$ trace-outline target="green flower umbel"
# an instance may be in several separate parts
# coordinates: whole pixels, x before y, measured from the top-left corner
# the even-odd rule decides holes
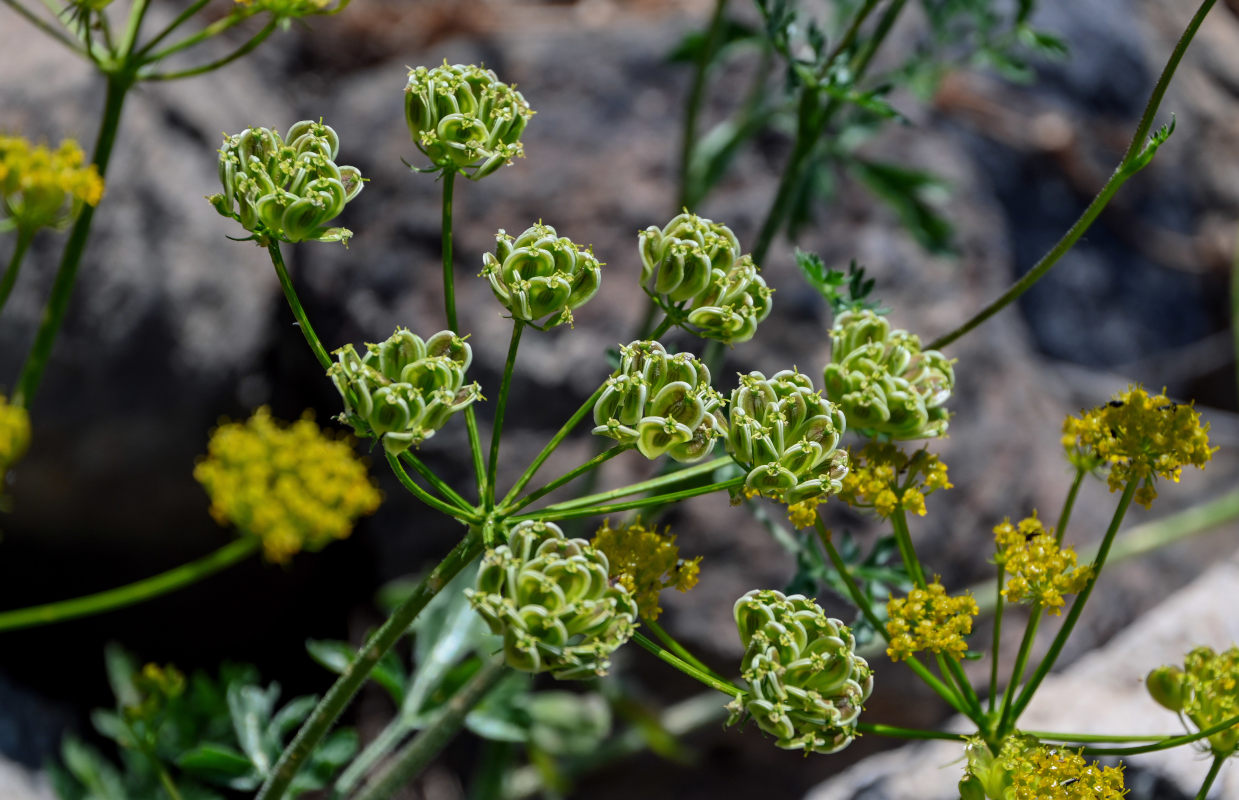
[[[260,245],[272,242],[333,241],[347,242],[352,234],[348,229],[327,226],[362,189],[362,177],[356,167],[336,165],[339,141],[336,131],[321,122],[301,121],[293,125],[284,137],[272,129],[254,127],[226,138],[220,152],[219,173],[224,192],[208,198],[220,214],[237,220]]]
[[[622,361],[618,374],[610,378],[594,407],[595,433],[635,447],[650,460],[665,454],[682,463],[695,462],[707,456],[727,426],[721,410],[723,398],[711,385],[709,371],[705,364],[690,353],[670,355],[658,341],[635,341],[621,348]]]
[[[651,226],[639,234],[639,250],[642,261],[642,281],[646,291],[674,321],[697,335],[729,344],[747,341],[754,335],[758,324],[770,314],[771,292],[750,256],[742,256],[737,238],[729,227],[684,211],[661,229]]]
[[[367,353],[360,358],[351,344],[334,351],[338,360],[328,373],[344,399],[347,411],[359,437],[372,435],[381,439],[386,450],[394,455],[421,444],[443,426],[451,416],[482,397],[478,383],[465,384],[465,373],[472,360],[471,347],[452,331],[440,331],[424,341],[406,329],[399,328],[383,343],[366,345]]]
[[[461,172],[476,181],[524,154],[519,138],[533,113],[522,95],[513,87],[499,81],[494,72],[475,65],[448,65],[445,60],[442,66],[433,68],[419,67],[411,70],[405,90],[405,111],[407,124],[413,141],[438,169]]]
[[[1220,725],[1239,715],[1239,646],[1233,646],[1219,654],[1211,648],[1202,646],[1194,649],[1186,655],[1183,668],[1167,665],[1154,670],[1148,675],[1147,684],[1150,693],[1159,704],[1189,719],[1197,729],[1202,731]],[[1214,756],[1225,757],[1235,754],[1239,747],[1239,726],[1231,726],[1208,737],[1206,741]]]
[[[848,468],[846,452],[835,449],[847,425],[842,411],[815,391],[810,378],[794,370],[784,370],[768,378],[758,371],[740,377],[740,386],[732,392],[729,408],[727,443],[729,452],[748,472],[745,484],[749,490],[789,503],[820,495],[838,492]]]
[[[873,687],[873,675],[866,661],[855,653],[855,641],[850,631],[840,620],[829,618],[815,602],[800,595],[786,596],[775,590],[753,590],[738,600],[735,606],[735,618],[745,651],[741,664],[742,675],[750,688],[727,706],[732,713],[729,725],[751,716],[761,729],[775,737],[778,748],[834,754],[849,745],[855,736],[855,722]]]
[[[949,415],[944,405],[951,395],[955,380],[951,361],[936,350],[922,351],[918,337],[903,330],[891,330],[888,320],[869,310],[845,312],[839,316],[832,330],[832,361],[824,369],[825,393],[831,401],[841,406],[852,428],[871,435],[882,434],[898,440],[936,437],[946,433]]]
[[[551,671],[555,678],[578,679],[604,675],[610,666],[609,655],[632,636],[639,609],[625,586],[610,583],[608,557],[582,539],[566,539],[558,526],[550,522],[523,521],[511,529],[507,544],[487,551],[479,569],[475,589],[466,590],[472,606],[483,616],[494,634],[503,636],[505,659],[512,668],[529,672]]]
[[[487,278],[496,297],[511,313],[514,318],[544,329],[573,321],[572,311],[590,300],[599,290],[602,265],[589,248],[582,248],[565,237],[559,237],[553,227],[539,223],[530,227],[514,239],[501,229],[497,235],[496,254],[484,253],[482,276]]]

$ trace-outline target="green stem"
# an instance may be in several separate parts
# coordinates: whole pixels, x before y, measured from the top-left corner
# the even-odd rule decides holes
[[[696,142],[696,134],[697,122],[704,95],[707,73],[721,37],[724,25],[727,0],[716,0],[704,43],[696,60],[691,88],[686,101],[680,156],[680,178],[679,207],[685,207],[689,204],[690,191],[689,187],[693,149]]]
[[[399,457],[406,462],[425,480],[432,486],[445,498],[462,510],[468,512],[473,512],[477,510],[449,485],[441,479],[409,450],[404,450]]]
[[[488,511],[494,508],[495,485],[497,474],[498,458],[505,413],[515,363],[522,332],[525,326],[523,321],[514,318],[511,337],[495,411],[494,421],[492,427],[484,506]]]
[[[626,445],[616,445],[597,455],[593,458],[519,500],[518,502],[504,506],[501,510],[501,515],[508,516],[582,475],[595,469],[610,459],[632,448]]]
[[[448,169],[442,173],[442,259],[445,312],[448,329],[459,334],[454,287],[453,238],[452,230],[453,202],[455,171]]]
[[[466,428],[468,437],[479,501],[485,497],[487,492],[486,471],[474,405],[470,404],[464,411]]]
[[[294,315],[307,343],[325,371],[330,369],[332,361],[315,332],[304,310],[289,276],[282,256],[279,243],[272,240],[268,245],[268,250],[274,267],[286,299]]]
[[[1008,730],[1008,725],[1011,718],[1012,705],[1028,662],[1042,615],[1043,609],[1039,603],[1034,603],[1031,609],[1029,617],[1013,669],[1011,677],[1003,693],[1003,701],[998,730],[1004,733]]]
[[[1126,486],[1092,565],[1093,574],[1072,605],[1063,624],[1042,661],[1015,703],[1009,723],[1013,726],[1041,683],[1052,668],[1079,618],[1104,566],[1111,546],[1140,482],[1132,479]]]
[[[664,661],[687,675],[709,687],[734,697],[744,694],[741,690],[729,681],[722,680],[694,667],[663,647],[638,632],[633,635],[633,640],[642,647]]]
[[[675,322],[674,318],[668,313],[660,323],[650,334],[647,338],[649,340],[657,340],[674,326]]]
[[[500,503],[502,507],[511,503],[535,476],[540,468],[559,445],[591,410],[596,402],[601,396],[606,387],[604,383],[585,401],[569,419],[555,434],[517,481]]]
[[[146,73],[141,76],[142,80],[157,81],[169,81],[197,76],[215,71],[247,55],[263,43],[278,28],[278,20],[273,18],[266,26],[242,45],[227,55],[218,59],[199,66],[169,73]]]
[[[1061,547],[1076,499],[1086,473],[1085,469],[1077,468],[1076,474],[1065,501],[1059,517],[1056,534],[1056,543]]]
[[[2,313],[5,304],[15,284],[20,267],[33,238],[34,231],[19,227],[16,234],[15,246],[4,274],[0,281],[0,313]]]
[[[1025,734],[1030,735],[1042,741],[1069,743],[1103,743],[1146,742],[1159,743],[1178,735],[1174,734],[1136,735],[1085,734],[1050,732],[1043,731],[1021,730]]]
[[[218,550],[204,557],[143,580],[94,594],[0,613],[0,632],[54,623],[102,613],[143,602],[183,588],[212,575],[245,559],[257,551],[260,543],[256,537],[247,536],[231,542]]]
[[[1200,25],[1217,0],[1204,0],[1177,43],[1150,96],[1129,146],[1114,172],[1082,214],[1052,249],[1002,295],[956,329],[930,343],[926,349],[941,349],[963,336],[995,315],[1034,285],[1069,251],[1100,214],[1112,197],[1127,180],[1142,169],[1141,155],[1146,144],[1146,138],[1165,92],[1183,55]]]
[[[161,61],[174,54],[185,50],[222,33],[249,19],[251,15],[233,13],[207,26],[201,30],[172,45],[152,54],[149,52],[152,48],[148,45],[140,50],[138,54],[142,64],[151,64]]]
[[[3,2],[41,31],[56,41],[68,48],[80,57],[90,59],[89,55],[79,45],[69,38],[61,31],[37,16],[17,0],[3,0]]]
[[[927,585],[922,568],[916,556],[907,524],[906,515],[901,507],[896,507],[890,518],[893,527],[895,540],[907,571],[919,588],[927,591]]]
[[[1001,630],[1005,603],[1001,593],[1005,574],[1004,566],[999,564],[996,573],[997,577],[995,590],[996,604],[992,643],[990,680],[988,694],[988,711],[991,715],[995,712],[996,694],[998,687],[998,678],[999,660],[1001,648]]]
[[[503,676],[507,668],[504,659],[500,657],[486,662],[436,713],[429,726],[420,732],[415,739],[394,755],[389,765],[370,783],[354,796],[353,800],[383,800],[390,797],[419,775],[461,729],[468,713],[496,684]]]
[[[823,63],[827,68],[844,52],[850,47],[855,40],[863,23],[882,0],[865,0],[864,5],[860,8],[847,29]]]
[[[129,61],[130,56],[135,53],[135,48],[141,25],[149,6],[149,0],[133,0],[124,32],[118,42],[117,53],[125,62]]]
[[[28,409],[32,404],[69,304],[96,210],[95,206],[83,205],[69,235],[34,342],[20,372],[12,402]],[[104,107],[92,160],[101,178],[105,177],[119,125],[125,97],[132,86],[132,79],[129,75],[111,74],[107,76]]]
[[[929,730],[905,728],[901,727],[881,724],[858,722],[855,727],[858,732],[897,738],[917,740],[933,740],[966,741],[969,736],[962,734]]]
[[[354,659],[327,692],[284,751],[257,796],[255,800],[278,800],[284,796],[300,768],[369,676],[377,662],[403,637],[410,625],[430,600],[442,590],[444,586],[482,551],[481,533],[474,527],[431,572],[362,647]]]
[[[565,508],[561,506],[551,506],[534,512],[510,518],[515,522],[531,519],[551,521],[604,515],[623,511],[676,502],[685,499],[724,490],[735,488],[743,484],[745,476],[738,476],[731,479],[702,486],[694,487],[676,492],[606,505]]]
[[[595,503],[620,498],[661,488],[712,473],[725,465],[734,462],[730,457],[723,457],[647,480],[604,492],[589,495],[549,506],[546,510],[555,511],[586,506]]]
[[[699,671],[711,676],[720,681],[727,682],[725,678],[698,659],[655,621],[647,618],[642,618],[642,622],[655,636],[663,645],[681,659]]]
[[[1120,756],[1136,755],[1169,749],[1202,740],[1233,727],[1239,724],[1239,716],[1235,716],[1209,728],[1204,729],[1193,734],[1188,734],[1167,738],[1152,744],[1126,748],[1085,748],[1084,753],[1088,755],[1099,756],[1111,755]]]
[[[405,470],[397,457],[385,450],[385,455],[392,470],[402,485],[419,500],[426,505],[454,518],[473,523],[481,522],[481,517],[476,510],[466,510],[447,503],[435,497],[413,481]]]
[[[1199,791],[1196,796],[1196,800],[1206,800],[1208,793],[1214,782],[1226,758],[1224,754],[1216,754],[1209,771],[1206,776]]]
[[[205,7],[212,0],[196,0],[175,18],[161,31],[138,50],[137,54],[140,58],[152,50],[169,35]]]

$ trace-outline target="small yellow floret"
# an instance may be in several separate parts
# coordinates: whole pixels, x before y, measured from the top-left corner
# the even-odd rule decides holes
[[[1049,610],[1050,614],[1059,615],[1064,604],[1063,594],[1079,593],[1093,576],[1092,566],[1077,566],[1077,556],[1073,548],[1059,546],[1052,528],[1047,530],[1034,512],[1033,516],[1025,519],[1013,526],[1008,518],[993,529],[997,546],[996,563],[1003,567],[1010,578],[1002,593],[1008,602],[1034,602]]]
[[[1062,441],[1072,462],[1085,467],[1108,466],[1108,484],[1111,491],[1117,491],[1133,481],[1144,481],[1134,500],[1148,509],[1157,494],[1152,482],[1158,477],[1178,482],[1184,465],[1203,468],[1217,448],[1210,448],[1208,438],[1209,424],[1200,422],[1200,415],[1192,406],[1175,403],[1162,394],[1150,396],[1141,386],[1132,386],[1105,405],[1084,412],[1078,417],[1068,416],[1064,423]]]
[[[926,589],[913,588],[905,598],[892,598],[887,605],[889,620],[885,626],[890,637],[887,653],[894,661],[908,659],[916,652],[924,650],[960,659],[967,653],[966,637],[972,632],[973,617],[980,613],[976,601],[970,594],[949,596],[936,578]]]
[[[663,588],[674,588],[684,593],[695,586],[699,577],[701,556],[691,560],[680,559],[674,536],[667,529],[662,534],[652,528],[647,528],[638,520],[632,524],[618,528],[611,528],[608,521],[596,532],[592,544],[607,557],[611,578],[625,587],[633,597],[643,618],[656,621],[662,610],[659,601],[659,594]]]
[[[799,502],[788,505],[787,510],[788,520],[798,529],[806,528],[815,524],[818,518],[817,508],[822,502],[822,497],[810,497]]]
[[[1125,793],[1122,767],[1103,767],[1096,761],[1088,762],[1077,752],[1042,745],[1028,748],[1013,759],[1009,767],[1011,775],[1011,799],[1016,800],[1121,800]]]
[[[25,453],[29,445],[31,434],[29,415],[25,409],[19,406],[8,404],[4,396],[0,394],[0,480],[1,482],[7,469],[15,464]]]
[[[93,206],[98,204],[103,195],[104,183],[94,164],[83,166],[84,155],[74,140],[64,140],[55,151],[44,145],[35,146],[22,137],[0,135],[0,198],[5,212],[19,228],[31,232],[42,227],[64,225],[70,220],[82,203]]]
[[[908,456],[894,444],[870,442],[857,455],[850,455],[850,472],[843,478],[840,498],[853,507],[873,509],[880,517],[889,517],[898,508],[923,517],[927,512],[924,498],[935,491],[952,488],[947,475],[947,465],[936,455],[923,448]]]
[[[372,513],[381,502],[381,493],[370,481],[365,468],[346,441],[329,437],[307,416],[285,427],[275,422],[264,406],[245,423],[223,423],[211,434],[207,455],[195,466],[194,477],[203,485],[211,499],[210,513],[221,524],[234,524],[243,532],[261,539],[267,559],[283,564],[300,550],[318,550],[333,540],[347,538],[357,517]]]

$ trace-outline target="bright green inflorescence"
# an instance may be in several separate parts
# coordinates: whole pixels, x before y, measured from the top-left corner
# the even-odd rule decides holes
[[[665,454],[682,463],[696,462],[708,455],[727,427],[722,412],[723,397],[711,386],[709,371],[705,364],[690,353],[669,354],[658,341],[635,341],[621,348],[621,365],[617,375],[610,377],[594,407],[595,433],[635,447],[648,458],[653,459]]]
[[[1046,745],[1027,735],[1012,735],[1005,738],[996,756],[980,737],[969,740],[966,749],[968,763],[965,776],[958,786],[962,800],[1121,800],[1128,793],[1124,786],[1123,767],[1104,767],[1097,761],[1089,762],[1078,752],[1059,745]]]
[[[855,736],[855,722],[873,687],[873,675],[866,661],[855,653],[855,641],[850,631],[840,620],[829,618],[815,602],[800,595],[786,596],[776,590],[754,590],[737,600],[734,614],[745,651],[741,664],[742,675],[750,688],[727,706],[732,713],[729,725],[751,716],[761,729],[776,737],[777,747],[832,754],[848,746]]]
[[[590,678],[605,674],[610,666],[609,655],[628,640],[634,632],[639,609],[625,586],[610,583],[608,557],[582,539],[566,539],[558,526],[550,522],[524,521],[511,528],[507,544],[486,551],[473,589],[466,591],[471,603],[495,634],[503,637],[505,659],[512,668],[533,673],[549,671],[558,679]]]
[[[367,353],[360,358],[351,344],[334,351],[337,360],[328,373],[345,401],[346,412],[358,435],[379,437],[388,452],[396,455],[430,438],[456,413],[482,397],[479,384],[465,382],[465,374],[472,360],[472,348],[452,331],[441,331],[424,340],[404,328],[399,328],[387,340],[378,344],[366,344]]]
[[[784,370],[768,378],[758,371],[740,377],[740,385],[731,394],[726,442],[730,453],[748,472],[745,483],[747,489],[783,502],[794,503],[809,497],[838,493],[848,470],[846,452],[836,449],[847,425],[843,412],[814,389],[810,378],[795,370]]]
[[[226,138],[220,150],[219,173],[224,191],[208,198],[219,213],[238,221],[258,243],[315,241],[346,242],[352,235],[348,229],[327,226],[362,189],[363,180],[356,167],[336,165],[340,138],[332,128],[320,122],[300,121],[291,126],[284,137],[270,128],[254,127]]]
[[[1188,718],[1201,731],[1214,727],[1239,716],[1239,646],[1234,646],[1220,653],[1202,645],[1187,654],[1183,668],[1167,665],[1154,670],[1148,676],[1147,685],[1151,695],[1161,705]],[[1207,742],[1214,755],[1224,757],[1235,754],[1239,746],[1239,725],[1234,725],[1208,737]]]
[[[769,315],[771,308],[771,292],[750,256],[742,256],[737,238],[727,226],[684,211],[661,229],[651,226],[639,234],[639,250],[642,261],[642,282],[647,292],[676,322],[697,335],[730,344],[751,340],[759,323]]]
[[[543,329],[573,322],[572,311],[590,300],[598,291],[601,278],[601,264],[588,247],[583,249],[567,238],[558,236],[553,227],[539,223],[527,229],[515,239],[502,230],[498,231],[496,253],[484,253],[482,276],[487,278],[496,297],[511,313],[514,318]]]
[[[474,180],[481,179],[523,154],[520,137],[534,112],[521,94],[513,86],[500,82],[493,71],[474,65],[448,65],[446,61],[441,66],[433,68],[419,67],[410,70],[405,92],[405,111],[407,124],[413,141],[439,170],[458,171]]]
[[[830,400],[842,407],[852,428],[868,435],[883,434],[897,440],[929,438],[943,435],[947,431],[949,414],[944,405],[951,395],[955,379],[951,360],[934,350],[922,351],[919,337],[902,330],[891,330],[888,320],[870,310],[843,312],[832,329],[832,361],[824,369],[825,393]]]

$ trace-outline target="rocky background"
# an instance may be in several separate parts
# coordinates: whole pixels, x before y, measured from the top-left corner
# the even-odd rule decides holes
[[[552,2],[357,0],[342,16],[294,25],[247,59],[206,77],[141,88],[129,101],[90,252],[34,413],[34,444],[11,487],[16,510],[0,520],[0,609],[111,588],[208,553],[233,535],[213,525],[190,471],[215,420],[268,404],[285,419],[312,407],[323,421],[338,411],[338,398],[302,342],[262,249],[226,239],[237,230],[200,199],[216,190],[215,151],[222,131],[322,117],[342,135],[342,158],[372,179],[341,221],[357,233],[349,249],[311,243],[286,250],[303,301],[327,347],[382,339],[398,324],[426,334],[441,328],[438,184],[401,167],[418,156],[404,129],[400,94],[407,65],[482,61],[520,88],[538,112],[525,139],[527,158],[457,192],[458,301],[475,353],[474,377],[495,392],[509,331],[484,281],[473,277],[496,229],[519,230],[541,218],[607,261],[601,295],[577,313],[576,329],[524,337],[499,481],[509,481],[608,371],[602,350],[629,339],[642,311],[635,232],[673,215],[679,126],[689,73],[665,58],[686,31],[703,26],[712,3],[603,0]],[[929,499],[930,516],[912,523],[918,550],[949,587],[987,578],[991,527],[1005,516],[1056,512],[1070,479],[1057,443],[1061,418],[1137,380],[1199,403],[1221,448],[1209,470],[1163,491],[1155,511],[1130,514],[1132,526],[1234,488],[1238,474],[1235,364],[1228,325],[1228,281],[1239,203],[1239,4],[1220,4],[1206,22],[1162,106],[1179,128],[1150,169],[1130,182],[1085,240],[1020,303],[950,349],[959,379],[950,437],[938,445],[957,488]],[[839,203],[796,242],[838,266],[855,257],[869,268],[895,323],[930,338],[951,329],[1027,269],[1067,228],[1114,166],[1190,8],[1151,0],[1043,0],[1038,24],[1067,38],[1072,57],[1040,66],[1035,84],[1017,87],[977,71],[951,76],[928,107],[905,95],[894,99],[914,124],[890,129],[869,153],[943,175],[951,186],[939,209],[957,226],[958,258],[928,257],[863,189],[845,184]],[[389,499],[349,540],[283,569],[252,562],[143,607],[0,638],[0,753],[32,767],[52,755],[64,729],[89,732],[88,709],[110,703],[100,656],[104,642],[119,641],[145,659],[211,669],[222,659],[253,661],[291,693],[322,692],[331,678],[304,655],[305,638],[357,638],[378,620],[371,601],[377,585],[424,568],[449,548],[459,529],[421,510],[376,468]],[[805,758],[776,750],[759,735],[707,726],[687,738],[698,759],[690,768],[643,756],[595,774],[578,788],[580,797],[798,796],[885,743],[869,736],[841,756]],[[748,588],[786,585],[795,565],[750,517],[714,497],[694,501],[672,518],[683,552],[704,555],[702,584],[689,595],[666,597],[667,625],[710,664],[727,665],[739,656],[730,606]],[[103,88],[90,71],[0,6],[0,129],[91,142]],[[1063,662],[1096,648],[1234,549],[1235,524],[1107,571]],[[819,369],[828,356],[828,311],[795,273],[791,244],[780,242],[764,267],[776,308],[754,341],[730,351],[719,384],[738,370]],[[698,213],[728,223],[750,245],[772,194],[788,143],[772,135],[748,150]],[[0,325],[0,384],[18,373],[64,240],[46,235],[37,242]],[[879,657],[879,687],[866,713],[871,720],[931,727],[948,717],[936,698]],[[469,473],[462,426],[452,425],[423,447],[425,460],[461,484]],[[669,703],[694,689],[636,650],[620,659],[653,697]],[[1099,538],[1115,500],[1096,482],[1085,485],[1071,535],[1081,544]],[[459,798],[473,749],[458,745],[413,796]],[[731,72],[709,93],[706,126],[736,104]],[[604,484],[649,474],[651,466],[635,454],[608,463]],[[565,447],[546,472],[579,464],[595,446],[583,437]],[[896,52],[922,35],[922,20],[910,12],[886,48]],[[387,710],[376,700],[363,701],[354,723],[374,732]],[[1193,602],[1228,605],[1239,589],[1231,573],[1220,589]],[[834,526],[874,537],[866,521],[840,513]]]

